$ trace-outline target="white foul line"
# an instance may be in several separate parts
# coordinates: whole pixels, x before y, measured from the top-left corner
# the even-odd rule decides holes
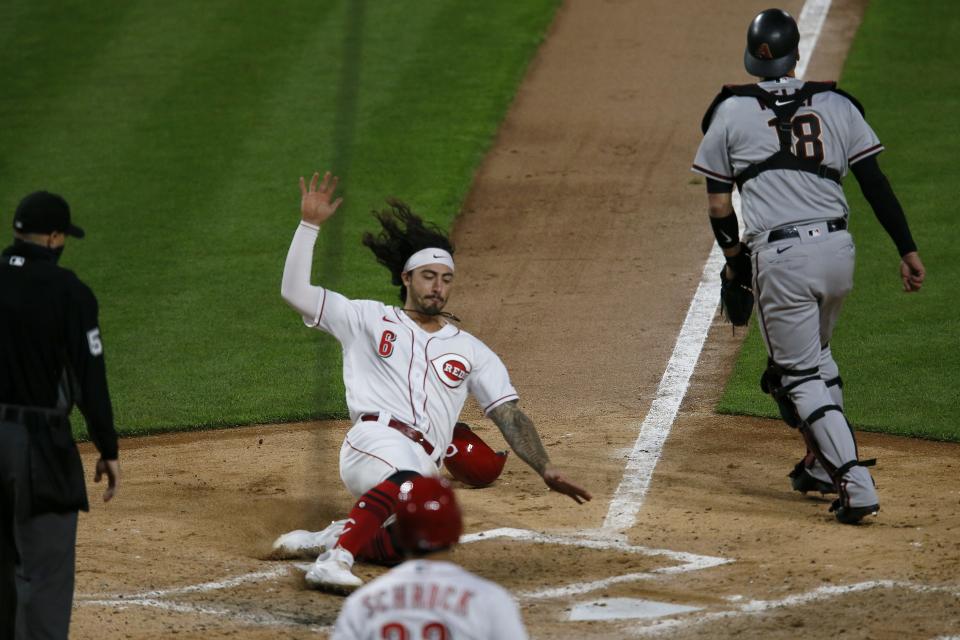
[[[799,45],[800,57],[795,70],[797,77],[803,77],[810,59],[814,51],[831,5],[831,0],[806,0],[798,18],[798,27],[800,34],[800,40]]]
[[[715,243],[703,269],[700,282],[678,336],[675,346],[648,413],[640,427],[639,435],[627,460],[624,476],[612,499],[603,526],[604,530],[623,531],[633,526],[650,484],[654,470],[688,387],[690,379],[699,357],[719,301],[719,272],[725,261],[721,251]],[[814,50],[832,0],[808,0],[801,11],[799,21],[801,58],[796,69],[797,76],[802,76]],[[733,204],[736,211],[740,210],[739,192],[733,194]]]
[[[603,528],[620,532],[633,526],[651,480],[653,472],[684,396],[716,310],[720,291],[719,272],[724,262],[722,252],[714,245],[703,271],[699,285],[687,313],[675,346],[648,413],[640,428],[640,433],[627,460],[624,476],[611,501]]]

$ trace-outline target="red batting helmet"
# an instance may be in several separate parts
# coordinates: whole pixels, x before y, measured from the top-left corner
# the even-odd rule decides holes
[[[457,422],[454,428],[453,439],[447,450],[444,461],[446,467],[454,478],[471,486],[480,487],[493,483],[501,474],[508,455],[508,451],[494,452],[466,423]]]
[[[463,529],[461,512],[450,484],[445,479],[432,477],[419,476],[402,483],[400,490],[395,529],[398,544],[404,550],[410,552],[422,552],[439,550],[449,547],[458,542]]]

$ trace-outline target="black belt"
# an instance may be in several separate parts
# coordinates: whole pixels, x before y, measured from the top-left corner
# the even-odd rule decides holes
[[[31,415],[38,415],[46,417],[53,417],[64,418],[66,414],[62,410],[46,407],[0,404],[0,421],[8,422],[21,423],[26,416]]]
[[[800,237],[800,233],[799,226],[807,226],[805,225],[800,225],[776,229],[768,233],[767,242],[773,242],[781,240]],[[833,232],[847,229],[847,220],[843,217],[826,221],[827,228],[828,232]]]
[[[407,424],[391,418],[385,425],[396,430],[421,446],[428,456],[432,456],[434,449],[433,445],[427,441],[421,432]],[[361,421],[379,421],[378,415],[374,414],[365,414],[360,417]]]

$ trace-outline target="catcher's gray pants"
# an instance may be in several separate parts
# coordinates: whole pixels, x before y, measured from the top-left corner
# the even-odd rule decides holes
[[[756,296],[759,324],[770,356],[784,371],[782,386],[790,388],[789,395],[826,461],[836,470],[859,459],[853,433],[842,411],[842,393],[839,386],[827,386],[826,381],[838,377],[839,372],[828,345],[845,297],[852,290],[855,250],[852,238],[846,231],[828,232],[826,222],[799,226],[800,238],[790,238],[770,243],[761,238],[753,242],[754,289]],[[853,466],[840,476],[841,495],[851,507],[878,505],[878,498],[869,472],[862,466]],[[815,476],[830,483],[830,477],[819,463],[812,471]]]
[[[78,512],[29,514],[30,476],[27,428],[19,424],[0,421],[0,640],[66,639],[68,635],[74,585],[75,545]]]

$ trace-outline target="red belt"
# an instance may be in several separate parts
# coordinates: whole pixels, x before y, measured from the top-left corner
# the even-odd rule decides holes
[[[433,445],[427,441],[421,432],[403,422],[394,419],[390,419],[386,426],[396,430],[404,435],[411,440],[419,444],[424,450],[428,456],[432,456],[434,449]],[[360,417],[361,421],[379,421],[379,417],[374,414],[365,414]]]

